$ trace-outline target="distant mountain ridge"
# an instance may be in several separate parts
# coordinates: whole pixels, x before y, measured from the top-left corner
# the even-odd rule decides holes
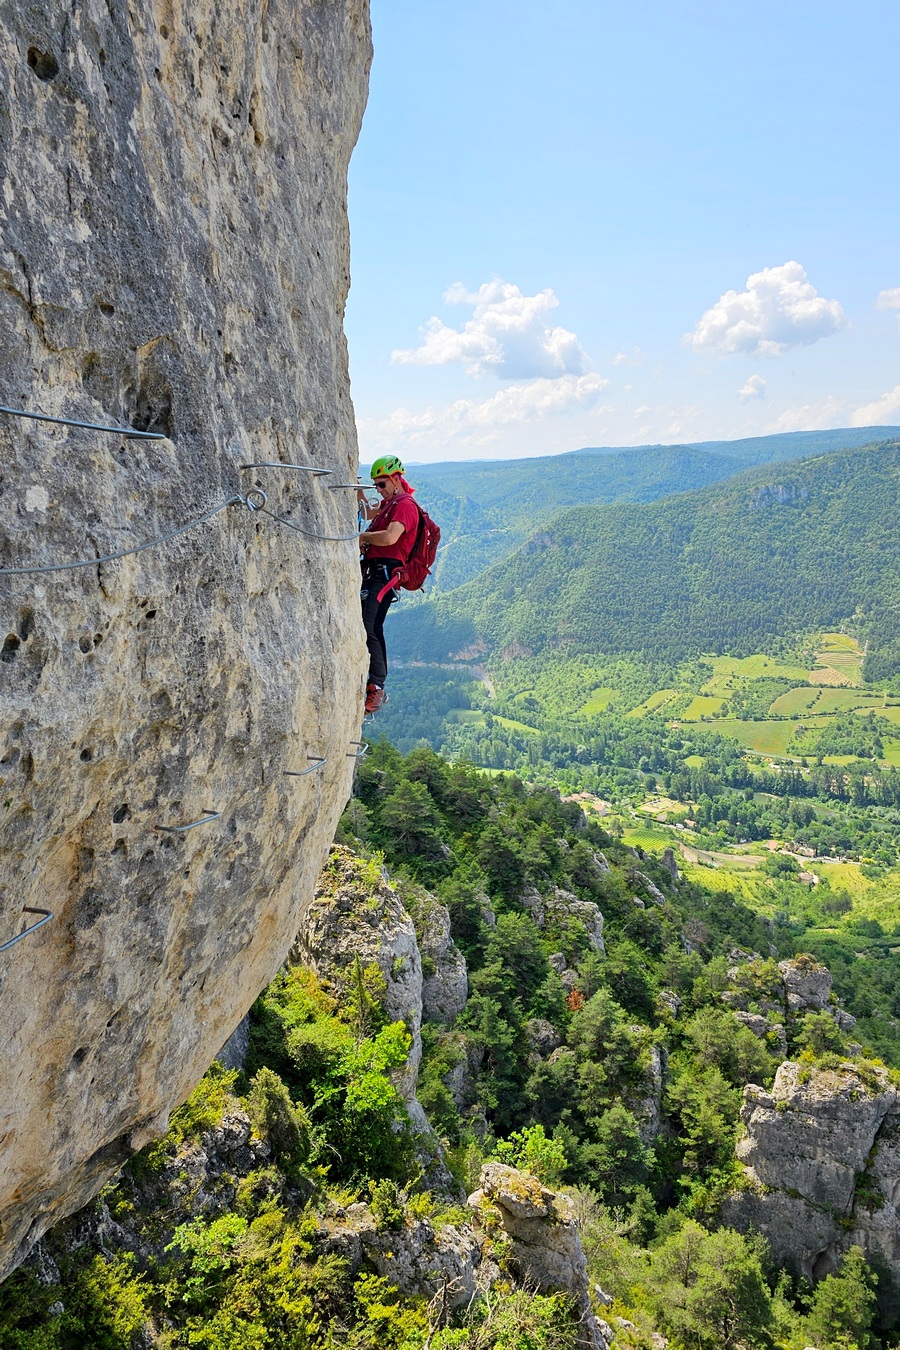
[[[752,468],[719,485],[646,503],[619,502],[567,509],[540,528],[514,555],[448,595],[441,596],[395,619],[393,645],[398,657],[442,660],[460,653],[525,655],[556,647],[595,652],[643,652],[654,657],[679,660],[698,652],[759,650],[758,644],[774,637],[852,620],[869,638],[869,664],[881,677],[900,667],[900,439],[869,447],[820,455],[785,466]]]
[[[856,448],[879,441],[900,438],[900,426],[870,426],[869,427],[775,433],[769,435],[728,440],[716,440],[684,443],[680,448],[700,449],[709,453],[738,459],[747,465],[778,462],[830,452],[835,450]],[[625,447],[585,447],[566,454],[616,454],[624,451]],[[648,445],[638,449],[674,448]]]
[[[900,437],[900,428],[856,429],[837,431],[791,433],[733,441],[625,448],[588,448],[560,455],[520,460],[464,462],[417,466],[412,476],[427,507],[440,523],[444,537],[433,584],[435,592],[445,592],[474,578],[480,572],[511,554],[540,526],[564,507],[618,501],[648,501],[726,480],[750,465],[785,461]]]

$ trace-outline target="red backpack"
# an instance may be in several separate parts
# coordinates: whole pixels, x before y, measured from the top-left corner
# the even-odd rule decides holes
[[[393,587],[415,591],[421,589],[430,572],[435,560],[441,536],[440,528],[418,503],[414,503],[419,513],[419,522],[414,543],[406,561],[399,569],[395,569],[389,582],[379,593],[379,600]]]

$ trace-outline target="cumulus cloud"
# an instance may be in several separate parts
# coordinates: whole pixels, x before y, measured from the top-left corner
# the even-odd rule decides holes
[[[486,444],[504,429],[516,424],[532,423],[541,419],[579,411],[599,414],[613,410],[609,405],[599,405],[600,396],[610,382],[595,372],[582,375],[565,375],[556,379],[543,378],[511,384],[484,400],[461,399],[449,404],[416,411],[400,407],[384,419],[360,420],[360,430],[369,449],[395,448],[400,441],[410,448],[423,448],[450,440],[465,444]]]
[[[807,278],[804,268],[795,260],[778,267],[768,268],[749,276],[745,292],[728,291],[701,317],[694,331],[685,336],[685,341],[697,351],[711,351],[723,354],[745,353],[767,355],[781,355],[793,346],[808,345],[834,333],[847,324],[840,302],[821,297]]]
[[[446,303],[472,306],[472,316],[459,328],[450,327],[437,317],[432,317],[421,331],[422,342],[418,348],[393,351],[391,359],[394,364],[442,365],[460,362],[467,374],[477,377],[489,373],[504,379],[555,379],[582,375],[588,370],[588,359],[575,333],[547,322],[549,314],[560,303],[550,288],[528,297],[515,285],[496,279],[471,292],[461,282],[451,286],[444,296]]]
[[[766,396],[767,383],[763,378],[758,375],[752,375],[738,392],[738,397],[744,402],[757,398],[762,399]]]
[[[900,311],[900,286],[883,290],[880,292],[876,300],[876,309],[894,309]],[[900,325],[900,313],[897,314],[898,325]]]
[[[885,425],[895,422],[900,414],[900,383],[891,390],[882,395],[880,399],[868,404],[860,406],[853,415],[852,424],[859,427]]]

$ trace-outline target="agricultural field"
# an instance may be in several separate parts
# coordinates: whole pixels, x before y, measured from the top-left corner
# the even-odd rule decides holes
[[[580,714],[587,716],[604,711],[608,706],[619,698],[619,691],[611,688],[602,687],[594,689],[580,710]]]
[[[704,663],[712,666],[713,673],[700,692],[714,693],[735,687],[748,680],[767,678],[785,678],[800,682],[808,680],[809,670],[799,665],[783,663],[774,657],[762,654],[757,654],[744,658],[721,656],[706,658]]]
[[[519,721],[494,714],[494,721],[507,729],[521,732],[527,735],[538,735],[539,733],[535,728]]]
[[[717,697],[701,694],[695,696],[685,710],[680,716],[680,720],[687,722],[695,722],[714,715],[721,711],[727,700],[723,697]]]
[[[752,721],[724,718],[716,721],[715,726],[720,733],[733,739],[745,748],[761,754],[773,756],[788,756],[788,749],[798,723],[786,720],[774,721]]]
[[[774,716],[783,717],[792,717],[799,716],[809,711],[813,705],[821,696],[822,691],[806,687],[799,687],[790,690],[774,700],[769,710]]]
[[[643,702],[626,714],[631,717],[641,717],[651,713],[657,712],[680,696],[678,690],[672,689],[664,689],[655,692]]]

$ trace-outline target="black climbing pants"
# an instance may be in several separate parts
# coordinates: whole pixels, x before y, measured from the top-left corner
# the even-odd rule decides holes
[[[361,592],[362,616],[366,634],[370,661],[368,681],[383,687],[388,672],[387,657],[383,631],[384,620],[391,604],[396,597],[396,589],[390,589],[379,603],[378,595],[393,573],[401,565],[397,560],[386,559],[363,563],[363,575]]]

